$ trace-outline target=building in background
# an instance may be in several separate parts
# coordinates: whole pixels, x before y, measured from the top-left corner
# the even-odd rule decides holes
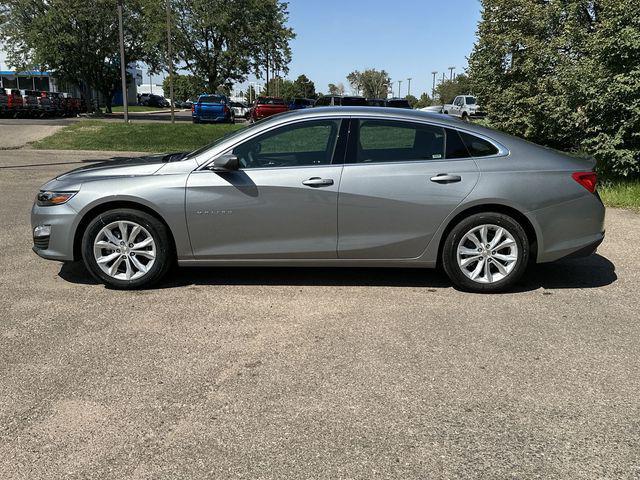
[[[0,88],[14,88],[26,90],[31,90],[57,92],[65,92],[75,97],[81,97],[80,89],[76,86],[63,82],[58,82],[54,72],[27,71],[23,72],[18,72],[8,66],[6,62],[6,55],[2,48],[2,44],[0,44]],[[133,63],[128,66],[127,71],[129,75],[129,81],[127,87],[127,96],[129,104],[135,105],[137,100],[138,87],[142,82],[142,70],[137,68],[137,64]],[[122,93],[120,88],[114,94],[112,101],[112,105],[122,105]],[[98,105],[104,105],[104,101],[103,96],[96,91],[92,91],[92,97],[97,100]]]

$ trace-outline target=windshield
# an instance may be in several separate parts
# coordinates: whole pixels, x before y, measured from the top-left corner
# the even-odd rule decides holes
[[[183,159],[192,158],[199,155],[204,152],[234,137],[245,133],[249,130],[261,125],[265,122],[272,119],[274,117],[266,117],[252,124],[248,124],[232,131],[228,132],[213,142],[202,147],[186,155]]]
[[[476,104],[476,98],[471,96],[467,96],[466,99],[466,104],[468,105],[472,105]]]

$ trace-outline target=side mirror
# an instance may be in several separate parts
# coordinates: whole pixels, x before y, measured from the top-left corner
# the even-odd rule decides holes
[[[213,165],[210,169],[217,172],[227,172],[237,170],[239,169],[239,161],[238,157],[231,153],[227,153],[220,156],[214,160]]]

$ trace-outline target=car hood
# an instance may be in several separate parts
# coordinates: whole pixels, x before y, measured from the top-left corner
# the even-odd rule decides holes
[[[171,161],[183,158],[186,152],[181,153],[164,154],[136,157],[121,158],[88,165],[75,169],[56,177],[56,180],[63,181],[71,181],[80,182],[98,177],[103,178],[107,177],[151,175],[157,172],[162,166]]]

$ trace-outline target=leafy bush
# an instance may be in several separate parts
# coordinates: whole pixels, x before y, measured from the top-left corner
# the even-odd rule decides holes
[[[479,95],[495,127],[556,148],[589,151],[598,161],[598,169],[610,176],[632,176],[640,174],[640,18],[637,14],[637,0],[551,0],[544,2],[533,0],[483,0],[483,14],[478,30],[478,40],[469,59],[469,72],[475,93]]]

